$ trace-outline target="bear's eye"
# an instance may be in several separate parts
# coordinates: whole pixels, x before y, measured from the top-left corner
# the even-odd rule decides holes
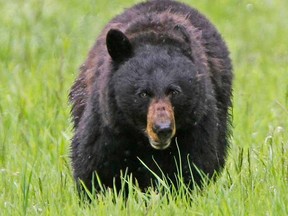
[[[179,94],[180,92],[177,90],[173,90],[169,93],[173,96],[175,96]]]
[[[149,96],[149,94],[145,91],[140,93],[139,92],[139,97],[144,98],[150,97]]]
[[[179,89],[169,89],[168,91],[168,95],[173,97],[178,96],[181,92],[181,90]]]
[[[174,84],[170,84],[167,89],[166,91],[166,95],[172,97],[178,96],[182,91],[181,92],[181,87],[178,85]]]

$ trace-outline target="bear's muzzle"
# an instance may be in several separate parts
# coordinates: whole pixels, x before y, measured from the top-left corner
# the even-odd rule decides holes
[[[161,150],[165,149],[170,146],[171,140],[174,136],[176,132],[176,130],[174,112],[173,108],[169,99],[165,98],[166,99],[161,99],[157,100],[153,99],[148,109],[147,120],[147,125],[146,132],[150,143],[153,148]]]

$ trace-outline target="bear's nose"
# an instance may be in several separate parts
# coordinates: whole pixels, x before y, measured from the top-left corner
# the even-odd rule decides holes
[[[157,135],[160,140],[165,142],[166,140],[171,138],[171,135],[173,131],[172,126],[170,122],[165,122],[167,123],[163,123],[155,124],[152,129],[154,133],[157,134]]]

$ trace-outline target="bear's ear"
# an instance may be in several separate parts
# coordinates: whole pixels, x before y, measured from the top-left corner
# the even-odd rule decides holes
[[[124,33],[118,30],[114,29],[110,29],[106,37],[106,43],[107,49],[109,54],[113,60],[118,62],[122,61],[127,58],[129,58],[132,54],[132,46],[129,40]]]

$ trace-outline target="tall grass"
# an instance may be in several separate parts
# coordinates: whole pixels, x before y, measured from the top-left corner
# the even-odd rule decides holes
[[[230,49],[234,65],[235,79],[234,83],[233,136],[227,164],[222,174],[215,183],[210,184],[202,191],[197,190],[191,194],[169,193],[162,195],[152,190],[145,194],[135,188],[131,188],[132,192],[125,201],[111,190],[103,194],[98,194],[91,204],[80,204],[75,188],[70,166],[70,151],[69,147],[72,130],[69,114],[68,95],[69,89],[77,75],[77,69],[84,60],[97,35],[109,19],[136,2],[126,0],[110,1],[88,0],[77,1],[35,0],[16,0],[12,1],[0,1],[0,174],[0,215],[184,215],[288,215],[288,188],[288,137],[287,133],[288,117],[288,55],[287,44],[288,26],[287,1],[279,0],[253,0],[185,1],[202,11],[217,27],[225,38]]]

